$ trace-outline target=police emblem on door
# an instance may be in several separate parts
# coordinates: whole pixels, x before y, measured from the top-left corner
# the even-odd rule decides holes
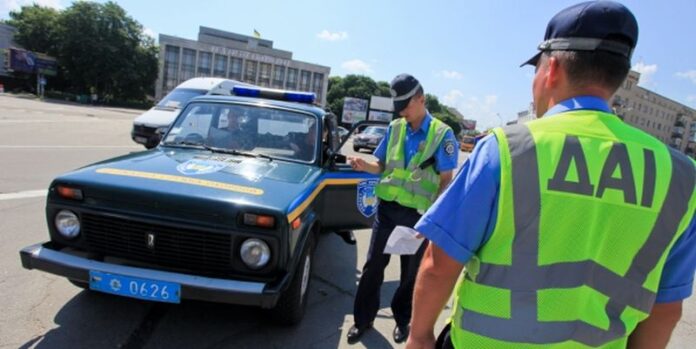
[[[153,233],[148,233],[147,236],[147,245],[148,249],[154,249],[155,245],[155,234]]]
[[[375,188],[379,180],[377,179],[371,179],[367,180],[364,180],[358,183],[357,190],[357,207],[361,214],[368,218],[375,214],[377,207],[378,199],[375,192]]]

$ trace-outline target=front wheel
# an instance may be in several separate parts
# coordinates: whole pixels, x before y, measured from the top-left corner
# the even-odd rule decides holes
[[[360,150],[361,148],[354,146],[353,147],[353,151],[356,152],[360,152]]]
[[[300,322],[304,316],[308,295],[312,266],[312,257],[314,245],[314,237],[312,231],[308,231],[309,236],[299,262],[298,268],[295,272],[289,287],[281,296],[275,308],[271,309],[271,316],[273,321],[282,325],[294,325]]]

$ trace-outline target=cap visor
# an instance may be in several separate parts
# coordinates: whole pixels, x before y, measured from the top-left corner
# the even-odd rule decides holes
[[[404,109],[405,109],[408,104],[410,100],[410,97],[409,99],[401,101],[394,101],[393,105],[394,107],[394,112],[398,114],[399,113]]]
[[[520,67],[522,67],[526,65],[529,65],[536,66],[540,57],[541,57],[542,52],[539,52],[527,61],[520,65]]]

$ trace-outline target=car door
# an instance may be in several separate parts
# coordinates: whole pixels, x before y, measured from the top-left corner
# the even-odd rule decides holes
[[[318,198],[317,210],[321,218],[323,230],[336,231],[369,228],[374,220],[377,207],[377,199],[374,189],[379,180],[378,176],[353,170],[343,155],[334,155],[339,149],[341,142],[338,132],[336,117],[332,114],[327,114],[325,118],[324,127],[328,127],[328,151],[324,152],[321,166],[323,172],[320,185],[324,186]]]

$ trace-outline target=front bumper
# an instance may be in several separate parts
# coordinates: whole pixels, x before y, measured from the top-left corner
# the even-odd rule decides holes
[[[354,141],[354,146],[362,148],[371,149],[376,149],[379,143],[380,142],[374,143],[367,141]]]
[[[153,147],[159,143],[161,137],[156,131],[157,129],[153,127],[150,127],[138,125],[133,127],[131,131],[131,137],[134,142],[147,146]]]
[[[22,266],[26,269],[36,269],[78,281],[89,283],[89,270],[119,275],[177,283],[181,285],[181,298],[223,303],[258,306],[265,308],[271,308],[275,306],[282,292],[289,283],[289,278],[285,277],[277,286],[272,287],[265,283],[234,280],[221,279],[121,265],[93,260],[76,254],[62,251],[52,248],[50,243],[40,243],[23,248],[20,252]]]

